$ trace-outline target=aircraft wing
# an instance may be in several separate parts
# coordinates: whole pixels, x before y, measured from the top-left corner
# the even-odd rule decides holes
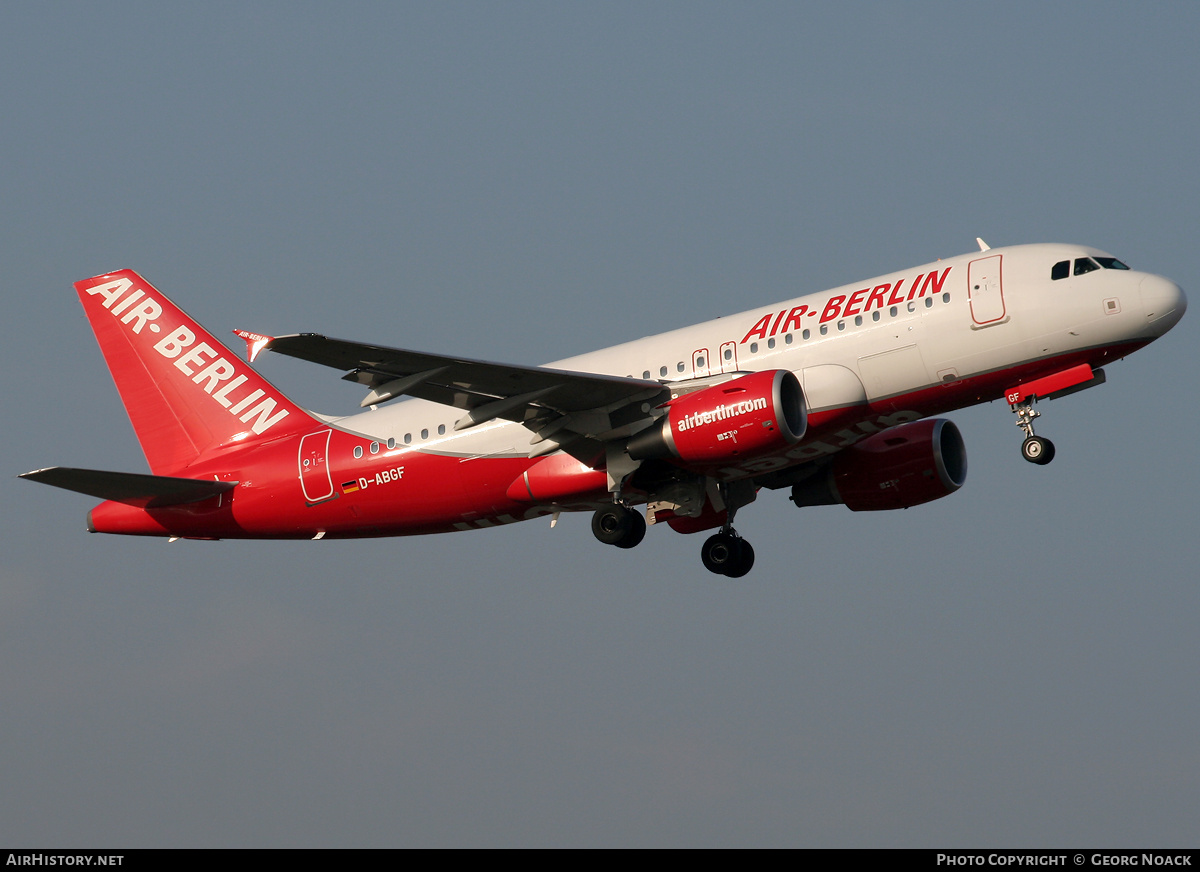
[[[640,404],[651,400],[655,406],[670,398],[670,393],[661,383],[638,379],[451,357],[334,339],[317,334],[300,334],[270,338],[262,348],[346,371],[345,379],[371,388],[362,406],[374,405],[404,394],[462,409],[468,413],[454,426],[459,430],[497,418],[520,422],[540,434],[533,442],[549,441],[548,451],[558,447],[562,440],[549,440],[550,435],[564,431],[601,442],[628,435],[651,420]]]

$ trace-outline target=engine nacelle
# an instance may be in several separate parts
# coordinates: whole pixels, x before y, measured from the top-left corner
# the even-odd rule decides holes
[[[965,446],[958,428],[949,420],[929,419],[904,424],[873,435],[851,446],[838,454],[825,472],[813,479],[793,486],[791,499],[799,506],[843,503],[854,512],[906,508],[938,499],[956,491],[964,483],[967,469]]]
[[[688,463],[713,464],[752,457],[793,445],[801,439],[807,427],[807,416],[802,388],[794,373],[786,370],[769,370],[744,376],[698,391],[680,396],[668,403],[668,413],[655,424],[630,439],[626,450],[633,459],[676,458]]]

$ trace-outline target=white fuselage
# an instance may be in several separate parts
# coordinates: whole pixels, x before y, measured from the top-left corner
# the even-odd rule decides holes
[[[997,397],[999,390],[976,396],[959,393],[926,409],[915,398],[932,387],[960,385],[989,374],[1020,371],[1075,353],[1096,350],[1102,361],[1106,349],[1145,344],[1171,328],[1186,306],[1179,286],[1158,276],[1126,269],[1100,269],[1055,280],[1050,277],[1053,264],[1088,257],[1111,257],[1100,250],[1074,245],[1036,244],[974,252],[641,339],[547,364],[551,368],[634,377],[670,383],[723,373],[786,369],[799,375],[810,414],[849,407],[888,408],[888,399],[914,398],[900,404],[915,407],[910,418]],[[520,425],[499,420],[458,434],[452,428],[461,411],[422,400],[408,400],[333,421],[340,428],[408,448],[463,457],[526,456],[531,434]]]

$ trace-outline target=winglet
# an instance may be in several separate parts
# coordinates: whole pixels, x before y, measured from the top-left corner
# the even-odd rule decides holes
[[[247,358],[250,363],[254,362],[256,358],[266,345],[275,338],[239,329],[231,331],[247,342]]]

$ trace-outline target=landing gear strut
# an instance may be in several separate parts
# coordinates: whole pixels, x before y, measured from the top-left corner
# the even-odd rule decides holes
[[[757,490],[751,481],[719,484],[719,492],[726,509],[725,521],[720,532],[707,539],[702,547],[701,554],[702,564],[711,572],[731,578],[740,578],[746,575],[754,565],[755,555],[750,543],[738,535],[732,525],[737,509],[755,499]]]
[[[1040,416],[1029,401],[1024,401],[1020,403],[1012,405],[1012,410],[1017,416],[1016,425],[1024,432],[1026,437],[1021,448],[1021,452],[1024,459],[1034,464],[1043,465],[1050,463],[1055,455],[1055,448],[1053,443],[1048,439],[1034,435],[1033,420]]]
[[[646,522],[641,513],[630,509],[618,503],[596,511],[592,520],[592,531],[596,538],[603,543],[627,549],[635,547],[642,541],[646,532]]]

